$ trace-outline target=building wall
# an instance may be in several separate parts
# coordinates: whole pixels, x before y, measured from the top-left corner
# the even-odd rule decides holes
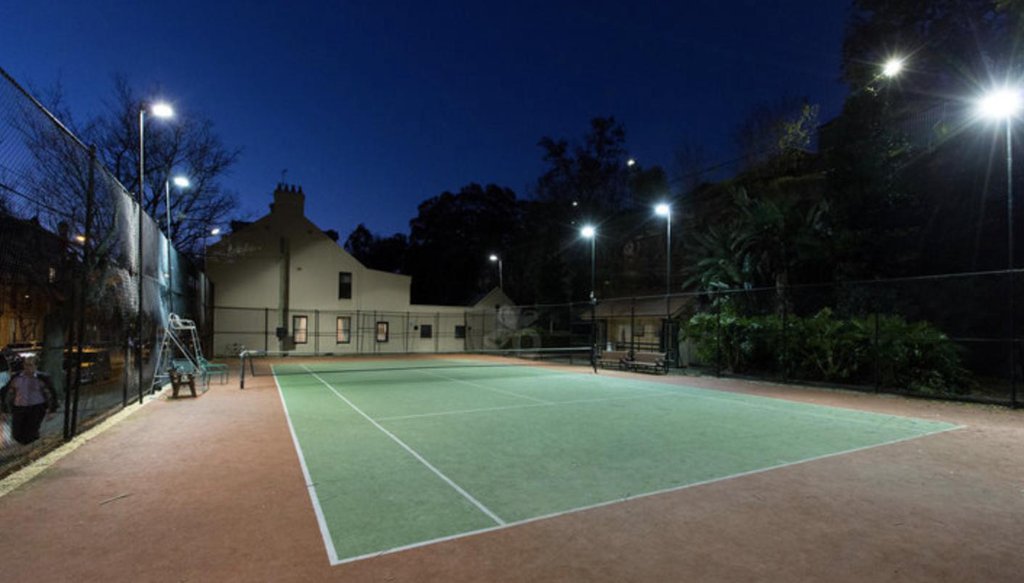
[[[216,354],[234,354],[242,346],[249,349],[290,350],[299,353],[365,354],[370,353],[446,352],[465,350],[465,338],[455,338],[455,326],[466,326],[468,307],[414,305],[410,303],[411,277],[366,268],[304,216],[304,194],[298,189],[278,186],[270,214],[224,238],[208,250],[207,272],[215,287],[215,323],[214,350]],[[339,275],[342,271],[352,274],[352,291],[350,299],[339,298]],[[350,326],[347,342],[338,342],[338,318],[347,318]],[[499,291],[488,294],[480,303],[510,303],[507,297]],[[307,326],[304,343],[301,334],[295,337],[295,317],[304,317]],[[280,342],[274,332],[283,325],[296,342]],[[377,340],[377,323],[387,323],[387,341]]]

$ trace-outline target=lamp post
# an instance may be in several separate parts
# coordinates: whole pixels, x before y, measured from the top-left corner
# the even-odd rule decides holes
[[[171,207],[170,186],[172,181],[177,188],[184,189],[190,186],[189,178],[179,175],[165,181],[165,201],[167,224],[166,228],[167,244],[168,288],[168,312],[173,314],[173,301],[174,297],[173,282],[173,266],[172,255],[173,239]]]
[[[596,303],[595,286],[595,249],[596,229],[590,225],[585,225],[580,231],[583,238],[591,240],[591,281],[590,300],[592,303]]]
[[[144,194],[144,181],[145,166],[144,162],[145,122],[147,109],[144,104],[139,110],[139,172],[138,207],[137,250],[138,288],[135,351],[139,388],[139,401],[141,405],[143,398],[142,327],[143,323],[143,272],[143,244]],[[150,107],[151,113],[158,118],[168,118],[173,116],[173,110],[167,103],[157,102]]]
[[[491,254],[488,259],[492,262],[497,262],[498,266],[499,278],[499,288],[503,290],[503,269],[502,260],[499,256],[495,254]]]
[[[1007,244],[1008,258],[1010,329],[1010,359],[1011,405],[1016,408],[1017,404],[1015,352],[1016,348],[1015,330],[1014,263],[1013,204],[1012,145],[1012,121],[1024,106],[1021,88],[1003,88],[991,91],[982,97],[978,103],[978,113],[983,117],[997,121],[1005,121],[1006,143],[1007,199],[1007,221],[1008,235]]]
[[[596,297],[595,274],[596,270],[595,251],[596,229],[591,225],[585,225],[580,232],[582,237],[591,241],[591,284],[590,299],[592,317],[591,350],[591,363],[596,374],[597,370],[597,358],[598,354],[597,345],[597,328],[596,307],[597,301]]]
[[[665,347],[667,354],[667,358],[670,362],[672,358],[671,341],[670,337],[671,331],[671,308],[670,304],[671,288],[671,206],[667,203],[660,203],[655,208],[656,215],[666,217],[666,280],[665,284],[666,288],[665,296],[666,306],[666,321],[664,330],[665,340]]]

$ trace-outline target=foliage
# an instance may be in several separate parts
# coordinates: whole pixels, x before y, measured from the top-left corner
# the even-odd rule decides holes
[[[962,364],[958,346],[928,321],[908,323],[903,317],[891,315],[871,315],[860,318],[837,318],[828,307],[809,317],[787,316],[784,333],[779,315],[747,316],[737,313],[733,301],[719,300],[716,311],[707,311],[696,314],[683,325],[683,337],[694,343],[698,360],[706,365],[720,361],[724,369],[735,373],[766,372],[785,372],[787,377],[818,381],[869,384],[877,380],[883,386],[930,394],[964,393],[972,389],[973,383]],[[876,317],[878,327],[876,347],[875,340]]]

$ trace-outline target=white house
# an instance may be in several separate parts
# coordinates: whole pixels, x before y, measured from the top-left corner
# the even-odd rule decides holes
[[[304,215],[305,196],[300,186],[277,185],[268,215],[227,235],[207,249],[207,274],[214,287],[214,353],[220,355],[236,354],[241,347],[304,354],[455,352],[491,346],[495,326],[486,326],[501,307],[513,303],[497,288],[473,306],[444,306],[410,304],[411,276],[368,269]]]

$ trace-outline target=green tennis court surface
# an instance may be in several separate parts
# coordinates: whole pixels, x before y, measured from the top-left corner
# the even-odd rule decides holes
[[[346,372],[316,372],[316,366],[298,366],[300,375],[276,366],[277,379],[307,476],[330,559],[334,563],[640,496],[955,429],[954,425],[653,382],[527,366],[485,366],[434,360],[353,362]]]

